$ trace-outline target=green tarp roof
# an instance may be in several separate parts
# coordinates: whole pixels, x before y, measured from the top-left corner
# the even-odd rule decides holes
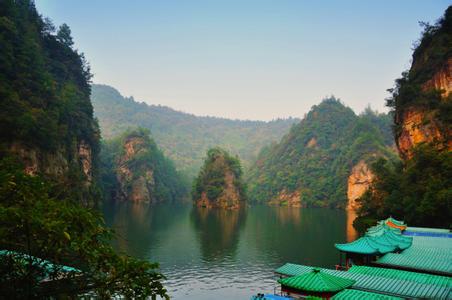
[[[324,272],[332,275],[354,280],[357,282],[350,288],[394,296],[405,298],[451,299],[452,295],[451,288],[447,286],[430,283],[426,283],[418,282],[408,277],[394,278],[341,271],[326,269],[320,269]],[[308,273],[312,271],[312,267],[301,265],[288,263],[275,270],[276,273],[288,276],[296,276]]]
[[[414,236],[412,246],[400,253],[389,253],[378,259],[376,263],[387,266],[407,268],[415,270],[433,272],[450,275],[452,272],[452,238]]]
[[[357,290],[349,289],[345,289],[334,296],[330,299],[337,300],[390,300],[402,300],[403,298],[396,297],[385,295],[374,293]]]
[[[354,284],[355,280],[345,278],[336,276],[323,272],[319,269],[313,268],[310,272],[297,276],[285,278],[278,280],[279,283],[284,286],[304,291],[313,292],[335,292],[340,291]]]

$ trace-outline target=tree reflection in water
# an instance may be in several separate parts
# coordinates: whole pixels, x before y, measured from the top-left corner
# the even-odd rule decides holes
[[[228,210],[211,208],[193,207],[191,214],[191,222],[197,233],[203,258],[206,261],[216,260],[235,256],[239,240],[239,236],[241,231],[245,225],[247,213],[246,209]]]

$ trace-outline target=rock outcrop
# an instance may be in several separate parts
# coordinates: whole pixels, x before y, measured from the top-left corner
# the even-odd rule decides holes
[[[268,204],[271,205],[276,205],[294,207],[303,207],[303,204],[300,190],[292,191],[294,192],[289,192],[286,190],[282,190],[274,199],[270,200]]]
[[[352,210],[356,210],[358,207],[358,203],[355,201],[360,198],[367,190],[371,184],[374,177],[374,175],[365,161],[361,160],[353,167],[350,176],[348,177],[347,194],[348,202],[347,209]]]
[[[104,169],[103,176],[101,176],[102,184],[105,188],[105,195],[107,199],[112,200],[126,201],[138,203],[148,203],[173,202],[183,200],[187,192],[186,188],[180,175],[176,170],[173,163],[168,159],[165,156],[150,136],[150,132],[145,129],[140,128],[127,131],[117,138],[104,142],[101,154],[101,163]]]
[[[452,98],[452,60],[450,46],[452,27],[452,6],[446,10],[445,16],[434,26],[426,27],[423,37],[413,54],[413,62],[409,71],[405,73],[404,78],[398,80],[392,103],[395,111],[394,120],[396,127],[395,135],[396,143],[402,160],[409,160],[413,155],[413,148],[420,144],[430,144],[441,150],[452,151],[452,128],[450,122],[450,117],[444,116],[450,109]]]
[[[218,148],[215,148],[208,151],[205,163],[196,180],[194,189],[192,192],[195,205],[199,207],[233,209],[237,209],[244,206],[245,202],[245,197],[244,188],[241,177],[242,173],[241,167],[238,159],[230,156],[226,151]]]
[[[123,154],[118,158],[117,165],[117,171],[116,175],[118,183],[117,197],[121,200],[136,202],[155,202],[155,198],[153,194],[155,183],[153,175],[153,171],[150,165],[146,163],[140,164],[133,164],[137,157],[146,155],[150,151],[146,145],[145,137],[135,135],[131,135],[126,137],[123,146]]]
[[[448,128],[443,129],[440,122],[439,123],[435,116],[435,112],[430,112],[423,108],[415,107],[411,107],[402,112],[399,117],[399,120],[401,128],[396,140],[399,153],[404,160],[412,158],[412,151],[415,146],[422,143],[435,144],[438,148],[452,150],[451,132]]]

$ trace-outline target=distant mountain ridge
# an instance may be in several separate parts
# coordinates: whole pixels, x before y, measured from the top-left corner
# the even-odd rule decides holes
[[[109,139],[120,134],[130,128],[141,127],[149,129],[156,142],[166,155],[174,161],[178,170],[192,178],[196,175],[201,165],[206,152],[210,148],[219,146],[240,157],[245,167],[249,167],[256,157],[262,147],[277,141],[288,132],[291,126],[300,120],[295,118],[281,119],[267,122],[261,121],[234,120],[212,117],[202,117],[174,110],[168,107],[137,102],[131,97],[124,97],[115,88],[105,85],[93,84],[91,97],[95,115],[98,119],[103,137]]]

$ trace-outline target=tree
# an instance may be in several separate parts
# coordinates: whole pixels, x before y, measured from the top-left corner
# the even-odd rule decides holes
[[[3,159],[0,164],[0,248],[10,251],[0,255],[0,291],[5,295],[14,295],[19,298],[32,298],[55,297],[63,295],[76,295],[90,291],[104,298],[120,295],[130,298],[160,297],[169,298],[161,282],[165,277],[158,271],[158,264],[138,260],[115,252],[109,242],[114,236],[112,231],[106,227],[100,215],[95,211],[86,209],[79,204],[52,196],[52,186],[39,177],[25,174],[20,166],[11,159]],[[75,268],[68,271],[63,265]]]
[[[68,47],[72,47],[74,43],[71,35],[71,31],[69,26],[65,23],[63,23],[59,28],[57,32],[57,40]]]

